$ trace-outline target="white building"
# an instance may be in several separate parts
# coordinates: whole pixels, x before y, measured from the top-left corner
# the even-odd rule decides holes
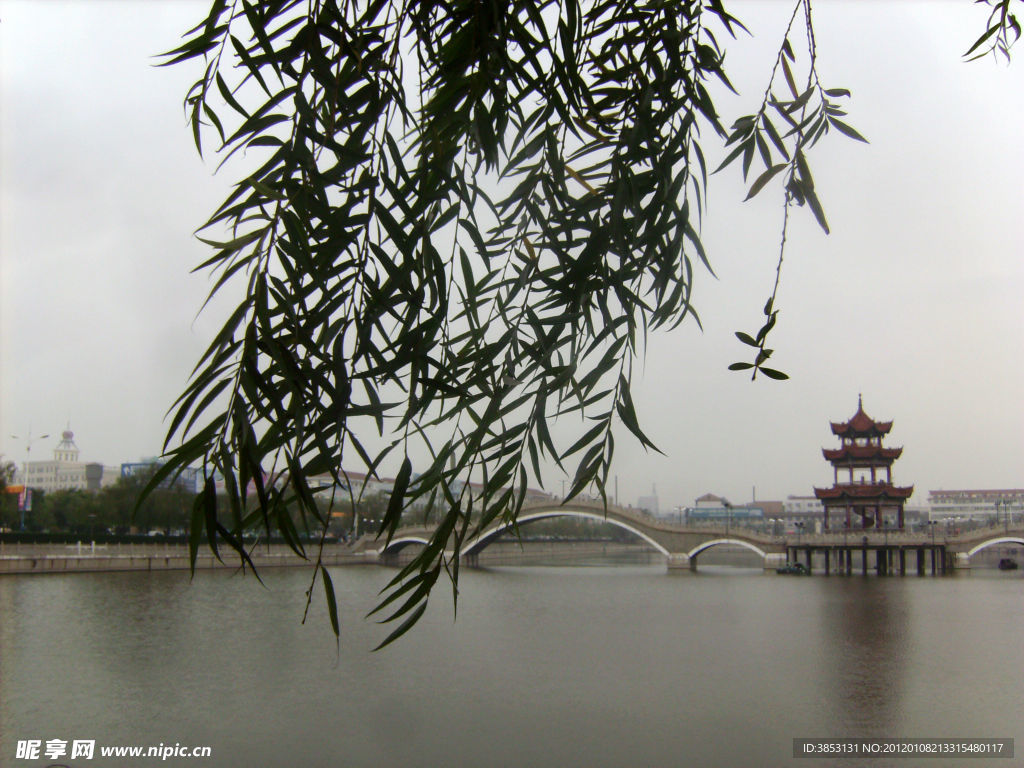
[[[54,449],[53,460],[27,461],[18,479],[29,488],[41,490],[46,493],[64,490],[98,490],[114,483],[120,475],[119,468],[108,468],[99,463],[83,462],[79,461],[79,450],[74,441],[74,433],[70,429],[63,431],[61,440]]]
[[[784,514],[787,518],[800,519],[808,517],[815,517],[818,519],[823,519],[824,507],[821,501],[815,496],[788,495],[783,503]]]
[[[929,490],[929,503],[931,518],[938,521],[972,520],[982,522],[1002,522],[1007,519],[1019,521],[1024,510],[1024,489],[991,489],[987,490]]]

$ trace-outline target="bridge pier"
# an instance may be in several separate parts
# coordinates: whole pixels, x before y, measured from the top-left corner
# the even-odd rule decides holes
[[[669,571],[696,571],[696,558],[691,559],[688,554],[682,553],[674,553],[669,554],[667,564]]]
[[[931,552],[933,574],[942,575],[958,570],[967,570],[971,568],[969,554],[954,551],[945,545],[925,546],[918,544],[872,543],[865,538],[854,544],[827,544],[823,546],[809,543],[786,545],[783,552],[772,552],[764,554],[764,571],[775,571],[787,563],[799,562],[806,565],[809,571],[816,564],[827,576],[833,573],[851,575],[859,563],[861,575],[872,573],[882,576],[905,576],[914,570],[913,554],[916,553],[916,570],[919,575],[926,575],[927,552]],[[673,570],[688,569],[697,570],[696,555],[689,557],[683,554],[669,555],[669,568]]]
[[[371,564],[376,564],[382,561],[382,557],[378,551],[374,550],[367,550],[360,553],[361,556],[366,563]]]

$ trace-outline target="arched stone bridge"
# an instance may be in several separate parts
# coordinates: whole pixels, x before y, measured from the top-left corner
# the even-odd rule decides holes
[[[1005,544],[1012,544],[1024,547],[1024,524],[1019,523],[1012,525],[1001,525],[997,524],[990,527],[978,529],[949,537],[949,542],[956,559],[955,567],[964,568],[970,568],[970,558],[979,552],[990,547]]]
[[[606,508],[600,503],[577,501],[560,504],[556,500],[523,505],[518,518],[518,526],[523,527],[537,521],[559,517],[572,517],[597,520],[617,526],[633,533],[667,558],[669,568],[696,568],[697,559],[701,553],[714,546],[729,545],[744,547],[764,558],[765,569],[774,569],[785,560],[786,552],[784,539],[733,526],[688,527],[657,519],[640,511],[610,505]],[[409,545],[426,544],[434,531],[430,527],[405,527],[397,530],[389,543],[367,537],[357,543],[356,548],[371,558],[381,559]],[[512,527],[504,522],[497,522],[463,542],[461,556],[472,562],[481,551]]]
[[[895,556],[904,564],[906,554],[918,553],[918,572],[922,574],[925,551],[931,551],[940,571],[970,568],[970,558],[984,549],[1001,544],[1016,544],[1024,547],[1024,525],[994,526],[954,535],[854,529],[802,535],[776,536],[736,526],[686,526],[655,518],[638,510],[582,501],[561,504],[553,500],[523,505],[518,518],[519,527],[541,520],[559,517],[575,517],[606,522],[631,532],[665,556],[670,569],[696,569],[699,555],[714,546],[729,545],[744,547],[759,555],[766,570],[774,570],[787,561],[805,557],[810,565],[816,556],[824,562],[825,571],[829,572],[832,555],[839,563],[841,551],[849,573],[851,552],[864,551],[861,564],[867,572],[867,550],[873,551],[879,573],[893,572],[891,564]],[[374,561],[381,560],[407,546],[427,544],[435,529],[426,527],[404,527],[397,530],[389,543],[366,536],[355,543],[354,549]],[[461,557],[472,563],[480,552],[511,528],[506,522],[498,522],[464,541]],[[884,554],[890,564],[878,566]]]

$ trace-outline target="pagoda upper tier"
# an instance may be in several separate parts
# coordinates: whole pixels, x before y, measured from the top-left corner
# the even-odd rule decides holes
[[[862,398],[858,396],[858,410],[851,419],[846,422],[830,422],[832,433],[843,438],[849,438],[880,437],[889,433],[892,427],[892,421],[884,422],[876,421],[866,414],[862,405]]]
[[[858,461],[870,460],[874,463],[890,464],[900,457],[903,449],[899,447],[895,448],[888,448],[878,444],[859,445],[855,444],[848,444],[836,449],[822,449],[825,459],[831,462]]]

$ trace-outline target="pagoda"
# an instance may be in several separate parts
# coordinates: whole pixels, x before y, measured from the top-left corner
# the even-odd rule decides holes
[[[913,492],[913,486],[899,487],[892,484],[892,463],[901,456],[902,448],[887,448],[882,445],[882,438],[890,432],[893,423],[875,421],[864,412],[860,395],[857,412],[847,422],[831,423],[832,433],[840,438],[841,446],[837,449],[823,449],[823,455],[834,467],[834,485],[830,488],[814,488],[815,494],[824,506],[824,529],[829,529],[830,513],[838,512],[845,521],[844,527],[865,529],[891,527],[893,519],[901,531],[904,527],[904,504]]]

